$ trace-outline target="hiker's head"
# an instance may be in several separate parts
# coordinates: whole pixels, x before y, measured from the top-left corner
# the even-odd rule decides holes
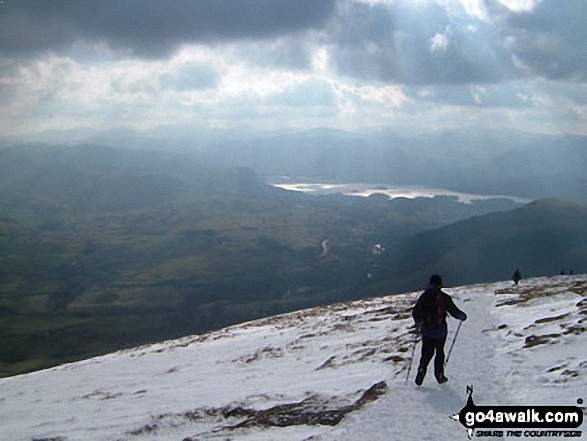
[[[440,275],[434,274],[436,275],[432,275],[430,279],[430,283],[431,285],[435,285],[439,287],[442,287],[442,280]]]

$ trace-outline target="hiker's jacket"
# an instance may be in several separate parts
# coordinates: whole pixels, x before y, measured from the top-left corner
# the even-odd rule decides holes
[[[442,291],[438,286],[431,284],[427,288],[418,299],[412,313],[414,319],[417,327],[421,328],[421,332],[424,337],[440,339],[447,337],[447,324],[446,322],[447,312],[453,317],[462,321],[466,320],[467,316],[464,312],[457,308],[450,296]]]

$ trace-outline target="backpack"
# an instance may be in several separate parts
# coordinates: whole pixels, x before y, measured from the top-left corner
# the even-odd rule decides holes
[[[422,294],[418,300],[414,312],[414,320],[421,322],[424,328],[435,328],[443,326],[446,324],[446,311],[444,295],[440,290],[435,290],[429,289]]]

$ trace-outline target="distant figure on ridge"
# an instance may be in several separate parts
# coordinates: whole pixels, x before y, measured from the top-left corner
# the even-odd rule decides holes
[[[512,281],[513,279],[515,285],[518,285],[519,282],[522,278],[521,274],[518,268],[513,275],[512,277]]]
[[[441,384],[449,380],[444,376],[444,364],[445,360],[444,347],[448,332],[446,318],[448,313],[453,317],[462,321],[466,320],[467,316],[464,312],[457,308],[450,296],[442,291],[442,278],[438,275],[433,275],[428,286],[418,299],[412,313],[417,329],[422,335],[422,346],[420,363],[415,381],[418,386],[422,384],[429,364],[435,354],[434,369],[436,380]]]

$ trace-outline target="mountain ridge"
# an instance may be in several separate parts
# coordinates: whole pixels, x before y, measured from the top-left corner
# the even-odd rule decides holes
[[[265,316],[345,300],[404,292],[419,284],[433,272],[442,272],[453,285],[506,279],[519,265],[524,276],[558,274],[560,270],[582,272],[586,254],[582,211],[565,204],[544,209],[532,205],[527,210],[548,214],[550,231],[539,235],[532,220],[508,227],[516,203],[508,200],[476,201],[467,205],[452,197],[418,198],[354,197],[338,195],[314,197],[271,187],[251,169],[227,168],[202,162],[186,153],[171,154],[89,146],[59,148],[34,146],[0,150],[0,330],[4,336],[0,343],[0,375],[26,372],[134,345],[203,332]],[[511,243],[477,238],[486,228],[478,219],[443,230],[436,230],[472,216],[501,210],[499,226],[489,225],[497,238],[512,230],[521,250],[540,247],[553,263],[524,260],[511,251]],[[559,236],[551,234],[566,218],[568,225]]]
[[[583,172],[587,165],[585,153],[587,137],[575,135],[532,134],[519,130],[493,130],[449,129],[437,132],[419,133],[418,139],[389,130],[373,129],[354,132],[334,129],[256,131],[252,130],[204,130],[187,126],[173,128],[162,126],[150,131],[143,131],[123,129],[99,132],[79,130],[41,133],[33,139],[51,144],[58,143],[113,145],[124,145],[137,151],[152,150],[195,154],[201,159],[225,165],[251,167],[263,176],[287,175],[361,182],[423,185],[460,191],[487,194],[500,194],[508,192],[515,196],[533,199],[558,196],[586,203],[587,183]],[[0,144],[25,143],[25,139],[0,138]]]
[[[426,274],[435,271],[444,273],[458,284],[490,282],[502,279],[519,268],[526,276],[553,275],[563,271],[585,272],[580,262],[587,262],[587,205],[550,198],[538,200],[509,211],[491,213],[456,222],[449,225],[400,239],[393,246],[397,254],[384,257],[383,264],[389,268],[396,268],[395,277],[406,273],[408,268],[421,268],[420,272],[405,281],[404,287],[414,284]]]

